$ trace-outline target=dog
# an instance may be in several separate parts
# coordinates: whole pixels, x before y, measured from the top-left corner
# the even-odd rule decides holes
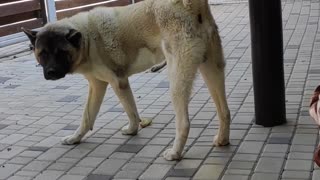
[[[124,135],[136,135],[138,130],[141,119],[138,113],[133,94],[128,79],[132,75],[146,70],[155,65],[159,64],[165,60],[168,66],[168,73],[170,84],[170,93],[176,116],[176,133],[173,147],[164,151],[163,155],[166,160],[180,160],[187,139],[190,127],[188,112],[188,105],[194,79],[199,69],[216,105],[220,123],[219,130],[213,141],[214,145],[219,146],[229,145],[230,114],[226,99],[224,70],[225,64],[221,42],[217,26],[211,13],[207,0],[146,0],[138,3],[123,7],[100,7],[46,25],[39,31],[23,29],[34,47],[34,53],[37,61],[43,68],[43,72],[45,80],[57,80],[63,78],[66,74],[81,73],[88,80],[89,88],[88,97],[80,126],[73,134],[62,139],[63,144],[72,144],[79,143],[86,133],[92,129],[109,83],[118,97],[129,119],[129,124],[121,129]]]

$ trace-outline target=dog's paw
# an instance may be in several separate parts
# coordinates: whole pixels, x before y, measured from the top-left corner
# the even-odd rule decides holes
[[[225,146],[230,144],[229,139],[230,138],[221,138],[217,135],[214,136],[214,141],[213,142],[215,146]]]
[[[140,125],[141,128],[144,128],[152,124],[152,119],[150,118],[141,118]]]
[[[180,154],[172,149],[168,149],[164,151],[163,156],[165,159],[169,161],[178,160],[181,158]]]
[[[68,145],[79,144],[81,140],[82,139],[78,136],[73,135],[69,135],[69,136],[64,137],[61,139],[61,143],[64,145]]]
[[[121,130],[122,134],[125,135],[136,135],[138,132],[138,127],[136,128],[129,128],[129,125],[124,126]]]

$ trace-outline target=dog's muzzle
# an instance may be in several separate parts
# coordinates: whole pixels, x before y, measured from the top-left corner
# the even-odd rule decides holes
[[[65,77],[65,75],[61,73],[54,68],[49,68],[45,71],[44,76],[46,80],[55,80],[60,79],[64,77]]]

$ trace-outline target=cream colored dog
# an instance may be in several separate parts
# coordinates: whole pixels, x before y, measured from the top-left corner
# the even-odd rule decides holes
[[[33,45],[36,58],[43,68],[45,78],[51,80],[63,78],[67,73],[82,73],[89,82],[89,93],[81,124],[74,134],[63,138],[62,144],[77,144],[93,126],[105,94],[108,84],[110,84],[121,102],[129,118],[129,125],[122,129],[123,134],[130,135],[137,134],[140,121],[132,91],[129,84],[128,77],[136,73],[144,71],[165,59],[168,65],[168,74],[170,82],[170,90],[176,116],[176,135],[173,147],[163,152],[166,160],[175,160],[180,158],[189,133],[190,124],[188,114],[188,104],[193,82],[197,71],[199,69],[216,104],[218,114],[220,121],[220,128],[214,139],[214,144],[218,146],[229,144],[229,135],[230,115],[226,100],[224,70],[225,65],[221,43],[216,24],[210,12],[207,0],[146,0],[139,3],[124,7],[106,8],[97,8],[88,12],[81,13],[69,18],[48,24],[38,32],[28,30],[24,30]]]

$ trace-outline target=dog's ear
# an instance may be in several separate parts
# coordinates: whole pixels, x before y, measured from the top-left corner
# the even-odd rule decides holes
[[[79,48],[80,48],[81,45],[82,35],[80,32],[74,29],[71,29],[67,35],[66,38],[74,47]]]
[[[38,32],[38,31],[29,30],[27,29],[21,28],[21,29],[28,37],[32,45],[35,46],[36,36]]]

